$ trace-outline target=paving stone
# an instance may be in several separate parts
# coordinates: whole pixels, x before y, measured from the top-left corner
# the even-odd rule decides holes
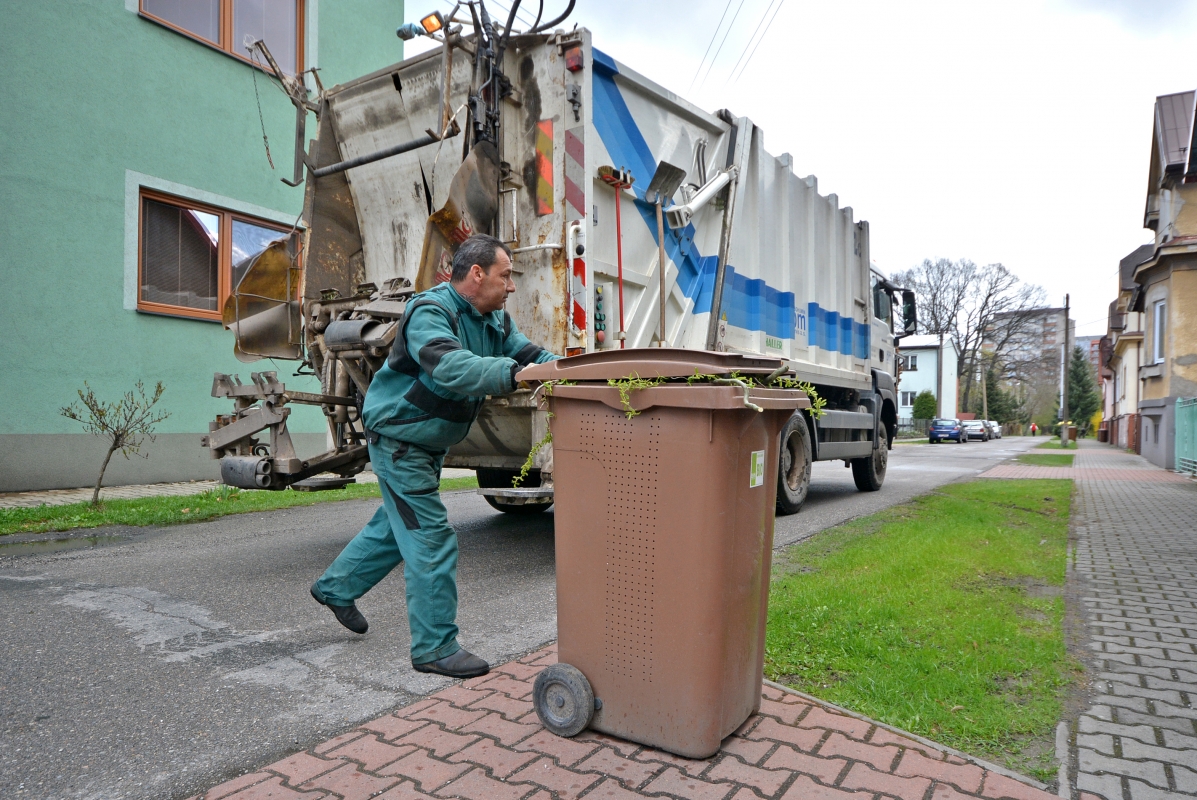
[[[981,793],[983,797],[996,799],[1009,798],[1016,800],[1056,800],[1056,796],[992,771],[986,771]]]
[[[926,777],[940,782],[949,783],[966,792],[975,793],[980,790],[984,772],[980,767],[972,764],[960,765],[929,759],[916,751],[906,750],[894,772],[899,775],[914,777]]]
[[[430,800],[433,796],[420,791],[416,787],[414,783],[407,781],[403,781],[382,794],[377,796],[374,800]]]
[[[1161,789],[1130,778],[1126,782],[1131,800],[1175,800],[1179,795],[1166,789]]]
[[[474,769],[438,790],[435,794],[439,797],[454,797],[466,800],[519,800],[527,795],[532,794],[534,787],[524,784],[513,786],[489,777],[480,769]]]
[[[844,770],[848,763],[847,759],[837,758],[825,758],[808,755],[783,744],[775,751],[763,765],[767,769],[783,769],[815,776],[824,784],[833,784]]]
[[[844,756],[851,760],[862,761],[870,764],[878,770],[884,772],[889,772],[895,760],[902,751],[894,745],[875,745],[850,739],[835,730],[827,739],[818,750],[819,757]]]
[[[930,779],[918,777],[903,777],[876,770],[863,763],[855,763],[841,783],[842,787],[852,789],[864,789],[879,792],[908,800],[921,800],[931,785]]]
[[[734,754],[746,763],[756,765],[767,754],[774,744],[768,741],[754,741],[736,736],[732,736],[724,740],[721,747],[722,752]]]
[[[465,762],[486,766],[494,777],[503,778],[540,756],[534,752],[518,752],[498,745],[486,738],[446,758],[451,762]]]
[[[268,766],[267,769],[283,776],[290,785],[297,786],[313,777],[340,766],[341,762],[336,760],[327,760],[317,757],[305,752],[301,752]]]
[[[469,764],[448,763],[431,757],[427,751],[417,749],[409,755],[396,761],[380,771],[380,775],[408,777],[414,780],[423,791],[430,793],[434,791],[465,772],[470,768]]]
[[[809,711],[809,706],[786,704],[763,697],[759,714],[777,718],[784,724],[793,725]]]
[[[268,772],[254,772],[232,779],[212,788],[204,796],[204,800],[221,800],[248,786],[266,781],[272,777]]]
[[[865,739],[869,731],[873,727],[872,723],[843,715],[832,713],[815,706],[799,723],[800,727],[811,728],[822,728],[840,731],[849,736],[856,739]]]
[[[355,764],[347,764],[333,771],[324,774],[304,783],[300,788],[305,790],[314,789],[325,789],[338,795],[344,800],[366,800],[399,782],[398,778],[385,778],[374,776],[360,770]]]
[[[429,724],[427,721],[406,719],[391,715],[364,723],[360,728],[377,733],[386,741],[390,741]]]
[[[493,692],[475,701],[469,708],[496,711],[508,720],[517,720],[533,709],[530,700],[517,700],[499,692]]]
[[[645,796],[637,792],[630,791],[622,786],[618,781],[607,777],[586,795],[586,800],[639,800]]]
[[[1077,748],[1078,771],[1083,772],[1105,773],[1139,778],[1160,786],[1167,786],[1167,780],[1162,762],[1131,760],[1104,755],[1085,748]]]
[[[601,779],[599,775],[583,774],[558,766],[551,758],[540,758],[512,775],[507,779],[509,783],[531,782],[550,790],[557,797],[572,800]]]
[[[738,784],[746,784],[755,788],[765,796],[773,796],[791,776],[791,772],[765,769],[748,765],[733,757],[725,757],[704,774],[705,778],[716,781],[724,780]]]
[[[582,772],[596,772],[608,775],[617,779],[623,784],[630,788],[638,787],[651,777],[659,772],[663,767],[660,763],[639,761],[626,757],[610,747],[602,747],[582,761],[574,765],[573,769]]]
[[[1147,725],[1137,725],[1121,724],[1110,721],[1100,720],[1090,716],[1081,716],[1078,720],[1078,731],[1086,733],[1099,733],[1132,738],[1150,744],[1156,744],[1157,740],[1154,727]]]
[[[1177,749],[1148,744],[1131,739],[1121,739],[1123,758],[1132,759],[1151,759],[1164,763],[1180,764],[1192,768],[1197,768],[1197,750]],[[1152,778],[1143,777],[1148,781]]]
[[[1122,778],[1115,775],[1082,772],[1077,775],[1076,785],[1077,789],[1096,793],[1106,800],[1122,800]]]
[[[799,775],[782,796],[782,800],[863,800],[874,797],[872,791],[855,791],[825,786],[804,775]]]
[[[600,746],[596,743],[590,742],[579,742],[557,736],[546,730],[541,731],[515,745],[514,749],[524,751],[532,750],[553,757],[563,766],[571,766],[592,753]]]
[[[704,771],[713,763],[713,759],[706,759],[698,760],[685,758],[653,748],[646,747],[634,756],[638,760],[650,762],[658,762],[662,764],[671,765],[689,775],[697,775]]]
[[[414,746],[395,746],[379,741],[375,736],[365,736],[348,743],[332,751],[328,751],[325,755],[330,758],[350,759],[361,763],[366,770],[374,771],[411,753],[415,750]]]
[[[442,758],[455,752],[473,743],[479,737],[472,735],[462,735],[445,731],[434,725],[429,725],[413,732],[395,741],[398,743],[415,745],[429,750],[435,755]]]
[[[644,787],[644,793],[669,793],[690,800],[722,800],[732,793],[735,787],[727,783],[711,783],[685,774],[672,766]]]
[[[494,737],[506,745],[512,745],[543,729],[539,724],[528,724],[505,720],[502,715],[496,712],[488,712],[483,716],[460,729],[462,733],[479,733]]]
[[[814,749],[826,733],[824,729],[799,728],[782,725],[769,718],[765,718],[749,733],[748,738],[755,739],[765,739],[792,744],[801,749],[809,751]]]
[[[283,785],[283,779],[279,777],[271,777],[269,780],[255,784],[229,795],[222,796],[221,800],[318,800],[329,797],[327,793],[322,791],[298,791]],[[210,800],[216,800],[209,795]]]

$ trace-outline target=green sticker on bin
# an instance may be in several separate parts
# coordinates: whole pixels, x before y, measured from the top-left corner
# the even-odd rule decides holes
[[[765,451],[752,451],[750,462],[750,488],[754,488],[763,485],[764,481],[765,467]]]

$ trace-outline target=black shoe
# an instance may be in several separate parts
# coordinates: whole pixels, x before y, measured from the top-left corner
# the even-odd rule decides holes
[[[455,678],[472,678],[487,674],[489,670],[489,663],[463,649],[459,649],[456,653],[436,661],[420,664],[412,664],[414,670],[423,673],[433,673]]]
[[[355,605],[343,606],[328,604],[314,586],[311,589],[311,595],[317,602],[331,609],[339,623],[356,634],[365,634],[368,629],[368,622]]]

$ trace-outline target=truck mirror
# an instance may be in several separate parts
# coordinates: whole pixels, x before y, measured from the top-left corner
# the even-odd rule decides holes
[[[918,323],[917,309],[914,292],[911,290],[902,290],[902,295],[903,317],[904,326],[903,330],[904,334],[913,334],[917,331]]]

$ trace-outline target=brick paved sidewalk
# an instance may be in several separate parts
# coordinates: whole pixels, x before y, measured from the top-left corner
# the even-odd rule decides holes
[[[456,685],[317,746],[218,786],[190,800],[271,800],[464,798],[468,800],[547,800],[551,798],[621,800],[645,797],[680,798],[687,800],[869,800],[881,796],[917,800],[948,800],[970,797],[1046,800],[1053,797],[1028,779],[1015,779],[1011,774],[826,705],[805,696],[765,685],[761,711],[725,741],[719,754],[707,760],[690,760],[587,731],[573,739],[558,738],[540,726],[529,698],[537,672],[556,660],[555,645],[495,669],[491,674]]]
[[[107,487],[101,488],[101,500],[132,499],[161,496],[184,496],[198,494],[211,490],[220,485],[218,481],[211,480]],[[90,501],[93,487],[23,492],[0,493],[0,509],[13,508],[34,508],[42,505],[53,506]],[[442,471],[442,479],[474,477],[474,470],[447,468]],[[377,477],[371,472],[362,472],[356,476],[357,483],[377,483]]]
[[[1179,482],[1079,479],[1072,516],[1076,545],[1075,573],[1083,580],[1090,639],[1096,662],[1096,695],[1091,706],[1078,720],[1072,752],[1076,785],[1113,800],[1197,796],[1197,709],[1192,702],[1197,693],[1197,485],[1186,479]],[[1076,461],[1085,467],[1169,475],[1139,457],[1103,445],[1084,443]]]

